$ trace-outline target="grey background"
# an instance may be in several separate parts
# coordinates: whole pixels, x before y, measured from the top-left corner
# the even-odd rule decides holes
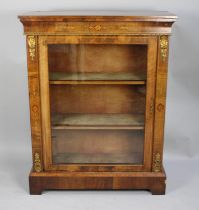
[[[87,1],[77,0],[70,1],[58,0],[55,1],[51,0],[22,0],[6,1],[0,0],[0,95],[0,209],[51,209],[55,209],[57,205],[59,209],[133,209],[170,209],[181,210],[185,209],[194,210],[199,210],[199,202],[197,190],[199,186],[199,126],[198,122],[199,114],[199,38],[199,0],[168,0],[164,1],[152,0],[141,0],[137,1],[123,0],[91,0]],[[167,10],[178,15],[179,19],[173,28],[173,33],[170,44],[170,56],[169,67],[167,111],[165,129],[165,157],[164,162],[168,177],[167,184],[167,196],[151,196],[148,192],[132,191],[112,192],[114,191],[102,192],[96,191],[92,192],[72,191],[50,191],[46,192],[41,196],[30,196],[28,193],[28,175],[31,165],[31,148],[29,114],[26,61],[25,41],[22,25],[17,18],[18,15],[28,11],[49,10],[54,10],[57,9],[93,9],[97,10],[101,9],[122,10]]]

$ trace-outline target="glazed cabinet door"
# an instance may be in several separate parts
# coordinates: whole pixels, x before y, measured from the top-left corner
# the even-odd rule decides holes
[[[39,36],[39,64],[40,78],[42,123],[44,164],[45,170],[86,171],[151,171],[153,133],[154,101],[157,47],[157,38],[154,36],[141,37],[131,36]]]

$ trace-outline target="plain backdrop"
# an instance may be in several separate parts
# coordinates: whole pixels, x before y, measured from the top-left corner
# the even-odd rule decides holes
[[[54,209],[90,209],[152,209],[199,210],[199,204],[198,194],[199,180],[199,66],[199,0],[141,0],[137,1],[125,0],[91,0],[87,1],[79,0],[54,0],[0,0],[0,209],[27,209]],[[167,194],[164,196],[151,196],[150,193],[143,191],[121,191],[119,192],[111,191],[47,191],[41,196],[30,196],[28,193],[28,174],[31,167],[31,147],[28,98],[25,38],[23,34],[23,27],[16,16],[29,11],[64,10],[79,10],[162,10],[166,10],[176,14],[179,18],[173,27],[173,33],[170,40],[170,51],[167,104],[165,131],[165,157],[164,162],[168,177],[167,184]]]

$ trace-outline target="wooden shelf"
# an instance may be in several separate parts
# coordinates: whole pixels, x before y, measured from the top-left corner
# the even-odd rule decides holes
[[[49,77],[50,81],[48,82],[51,84],[133,84],[137,85],[146,83],[146,75],[143,74],[143,72],[138,73],[126,72],[121,72],[101,73],[72,73],[54,72],[50,72]]]
[[[130,129],[143,130],[144,128],[144,115],[123,114],[57,114],[53,114],[52,117],[52,129]]]
[[[83,164],[87,164],[91,163],[92,164],[96,163],[107,164],[105,163],[111,164],[109,163],[118,164],[122,163],[131,164],[142,164],[143,160],[143,154],[138,152],[133,152],[135,153],[127,153],[123,154],[119,153],[118,154],[112,153],[64,153],[53,155],[53,162],[56,163],[65,163],[63,164],[70,163],[74,164],[76,163]]]

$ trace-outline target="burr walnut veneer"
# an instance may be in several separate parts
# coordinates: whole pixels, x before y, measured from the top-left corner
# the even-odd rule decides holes
[[[162,165],[164,124],[169,37],[172,24],[176,21],[176,16],[167,12],[93,11],[65,11],[61,12],[43,12],[30,13],[19,17],[23,24],[27,42],[27,53],[29,88],[31,128],[32,134],[32,152],[33,166],[29,176],[30,194],[41,194],[42,190],[55,189],[112,189],[116,190],[125,189],[148,189],[154,194],[164,194],[166,176]]]

